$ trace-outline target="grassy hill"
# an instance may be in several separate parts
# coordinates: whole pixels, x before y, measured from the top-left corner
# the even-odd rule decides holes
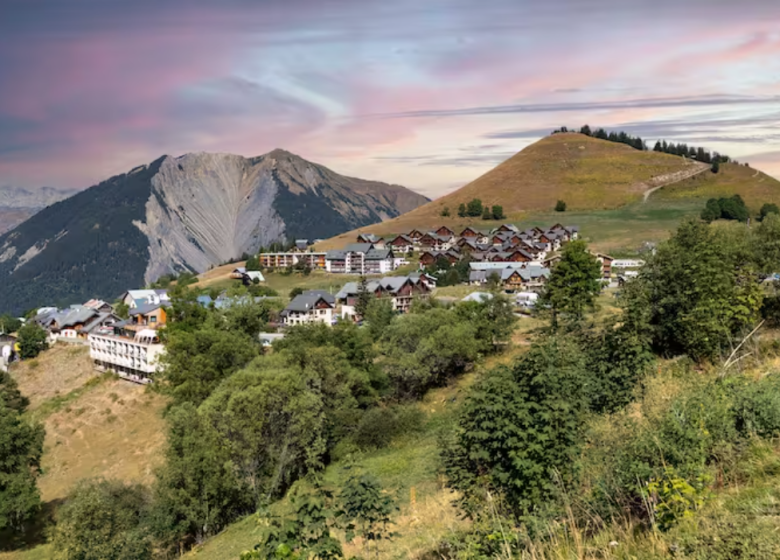
[[[469,225],[488,228],[495,226],[495,222],[457,216],[458,205],[478,197],[485,205],[502,204],[508,222],[522,226],[549,225],[558,221],[580,225],[585,236],[599,249],[612,250],[647,241],[658,241],[685,216],[697,215],[707,198],[740,194],[755,213],[765,201],[780,203],[780,182],[757,170],[733,164],[723,164],[719,174],[711,174],[709,168],[675,156],[653,152],[641,152],[625,145],[601,140],[574,133],[549,136],[528,147],[484,175],[456,191],[392,220],[355,230],[327,240],[316,247],[321,250],[343,246],[347,242],[353,242],[358,233],[367,232],[383,235],[402,233],[415,228],[426,230],[441,223],[457,230]],[[567,213],[555,213],[553,209],[557,199],[567,202]],[[452,215],[445,218],[440,215],[446,206]],[[644,193],[650,193],[646,202]]]
[[[29,414],[43,423],[46,431],[42,463],[43,475],[38,481],[44,506],[44,515],[52,511],[81,479],[101,477],[144,483],[152,482],[154,469],[161,459],[166,429],[162,414],[167,401],[158,394],[149,391],[144,387],[107,375],[98,375],[93,368],[86,347],[59,344],[35,358],[16,365],[11,372],[21,390],[31,401]],[[31,560],[50,557],[49,546],[42,543],[46,536],[33,532],[24,536],[31,547],[27,550],[4,553],[0,545],[0,560]]]

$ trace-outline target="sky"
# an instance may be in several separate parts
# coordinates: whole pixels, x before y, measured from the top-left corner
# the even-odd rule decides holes
[[[1,0],[0,5],[0,186],[84,188],[161,156],[201,151],[259,155],[281,147],[343,174],[401,184],[434,198],[462,186],[557,127],[585,124],[703,146],[722,152],[780,178],[780,2],[773,0],[132,0]]]

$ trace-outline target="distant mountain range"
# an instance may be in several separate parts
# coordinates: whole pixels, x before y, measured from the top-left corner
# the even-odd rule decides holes
[[[44,187],[33,189],[27,189],[19,187],[0,186],[0,234],[12,229],[45,207],[73,195],[75,191],[48,187]]]
[[[277,150],[252,159],[230,154],[193,153],[177,157],[165,156],[112,178],[42,210],[0,238],[0,311],[21,311],[46,304],[68,304],[92,298],[113,299],[126,289],[140,287],[166,273],[187,270],[198,272],[275,242],[295,238],[327,238],[348,230],[393,218],[428,202],[427,198],[401,186],[346,177],[285,151]],[[24,194],[14,195],[14,201],[24,200]]]

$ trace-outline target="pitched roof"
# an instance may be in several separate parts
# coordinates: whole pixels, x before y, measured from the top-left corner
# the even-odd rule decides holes
[[[373,249],[365,254],[365,260],[383,260],[388,259],[393,257],[392,251],[389,249]]]
[[[297,296],[290,302],[282,313],[282,316],[286,316],[291,312],[302,312],[304,313],[314,309],[317,303],[322,300],[332,306],[334,305],[335,301],[332,295],[322,291],[312,291],[308,292],[305,292]]]
[[[162,307],[162,304],[145,304],[137,307],[133,309],[129,310],[129,315],[133,316],[134,315],[145,315],[154,311]]]
[[[373,243],[353,243],[345,246],[344,251],[365,253],[369,252],[373,247]]]
[[[244,277],[245,276],[251,280],[257,279],[261,282],[265,281],[265,279],[263,275],[260,271],[249,271],[244,273]]]

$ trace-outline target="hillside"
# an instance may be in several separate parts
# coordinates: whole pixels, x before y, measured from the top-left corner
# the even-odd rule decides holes
[[[426,202],[426,198],[403,187],[343,176],[279,149],[268,154],[250,159],[228,154],[188,154],[177,158],[166,156],[113,178],[49,207],[0,238],[0,277],[4,277],[4,289],[0,294],[0,311],[20,312],[39,305],[64,305],[96,297],[111,300],[127,289],[146,285],[164,273],[185,270],[199,272],[272,243],[298,237],[325,238],[353,228],[395,217]]]
[[[0,234],[12,229],[45,207],[72,195],[75,191],[45,187],[34,189],[27,189],[18,187],[0,186]]]
[[[521,225],[542,225],[562,221],[584,227],[584,235],[597,243],[603,241],[599,226],[600,217],[616,218],[632,237],[641,238],[646,232],[648,240],[656,240],[676,224],[683,215],[699,214],[699,202],[711,197],[741,195],[752,210],[757,212],[764,202],[780,202],[780,182],[760,171],[735,164],[723,164],[719,174],[712,174],[707,166],[684,160],[677,156],[654,152],[641,152],[625,145],[601,140],[574,133],[551,135],[528,147],[479,178],[458,190],[397,218],[372,227],[363,227],[318,244],[317,249],[340,247],[361,232],[387,235],[405,232],[415,228],[425,230],[441,223],[457,230],[469,225],[490,228],[495,222],[457,216],[458,205],[477,197],[486,205],[501,204],[509,222]],[[659,224],[644,218],[648,211],[658,208],[664,216],[671,213],[676,219]],[[557,199],[567,202],[567,213],[552,212]],[[632,215],[642,215],[641,223],[634,225],[625,210]],[[608,240],[607,247],[624,245],[617,238]],[[449,207],[450,217],[441,217],[441,210]],[[645,205],[644,194],[649,194]]]

